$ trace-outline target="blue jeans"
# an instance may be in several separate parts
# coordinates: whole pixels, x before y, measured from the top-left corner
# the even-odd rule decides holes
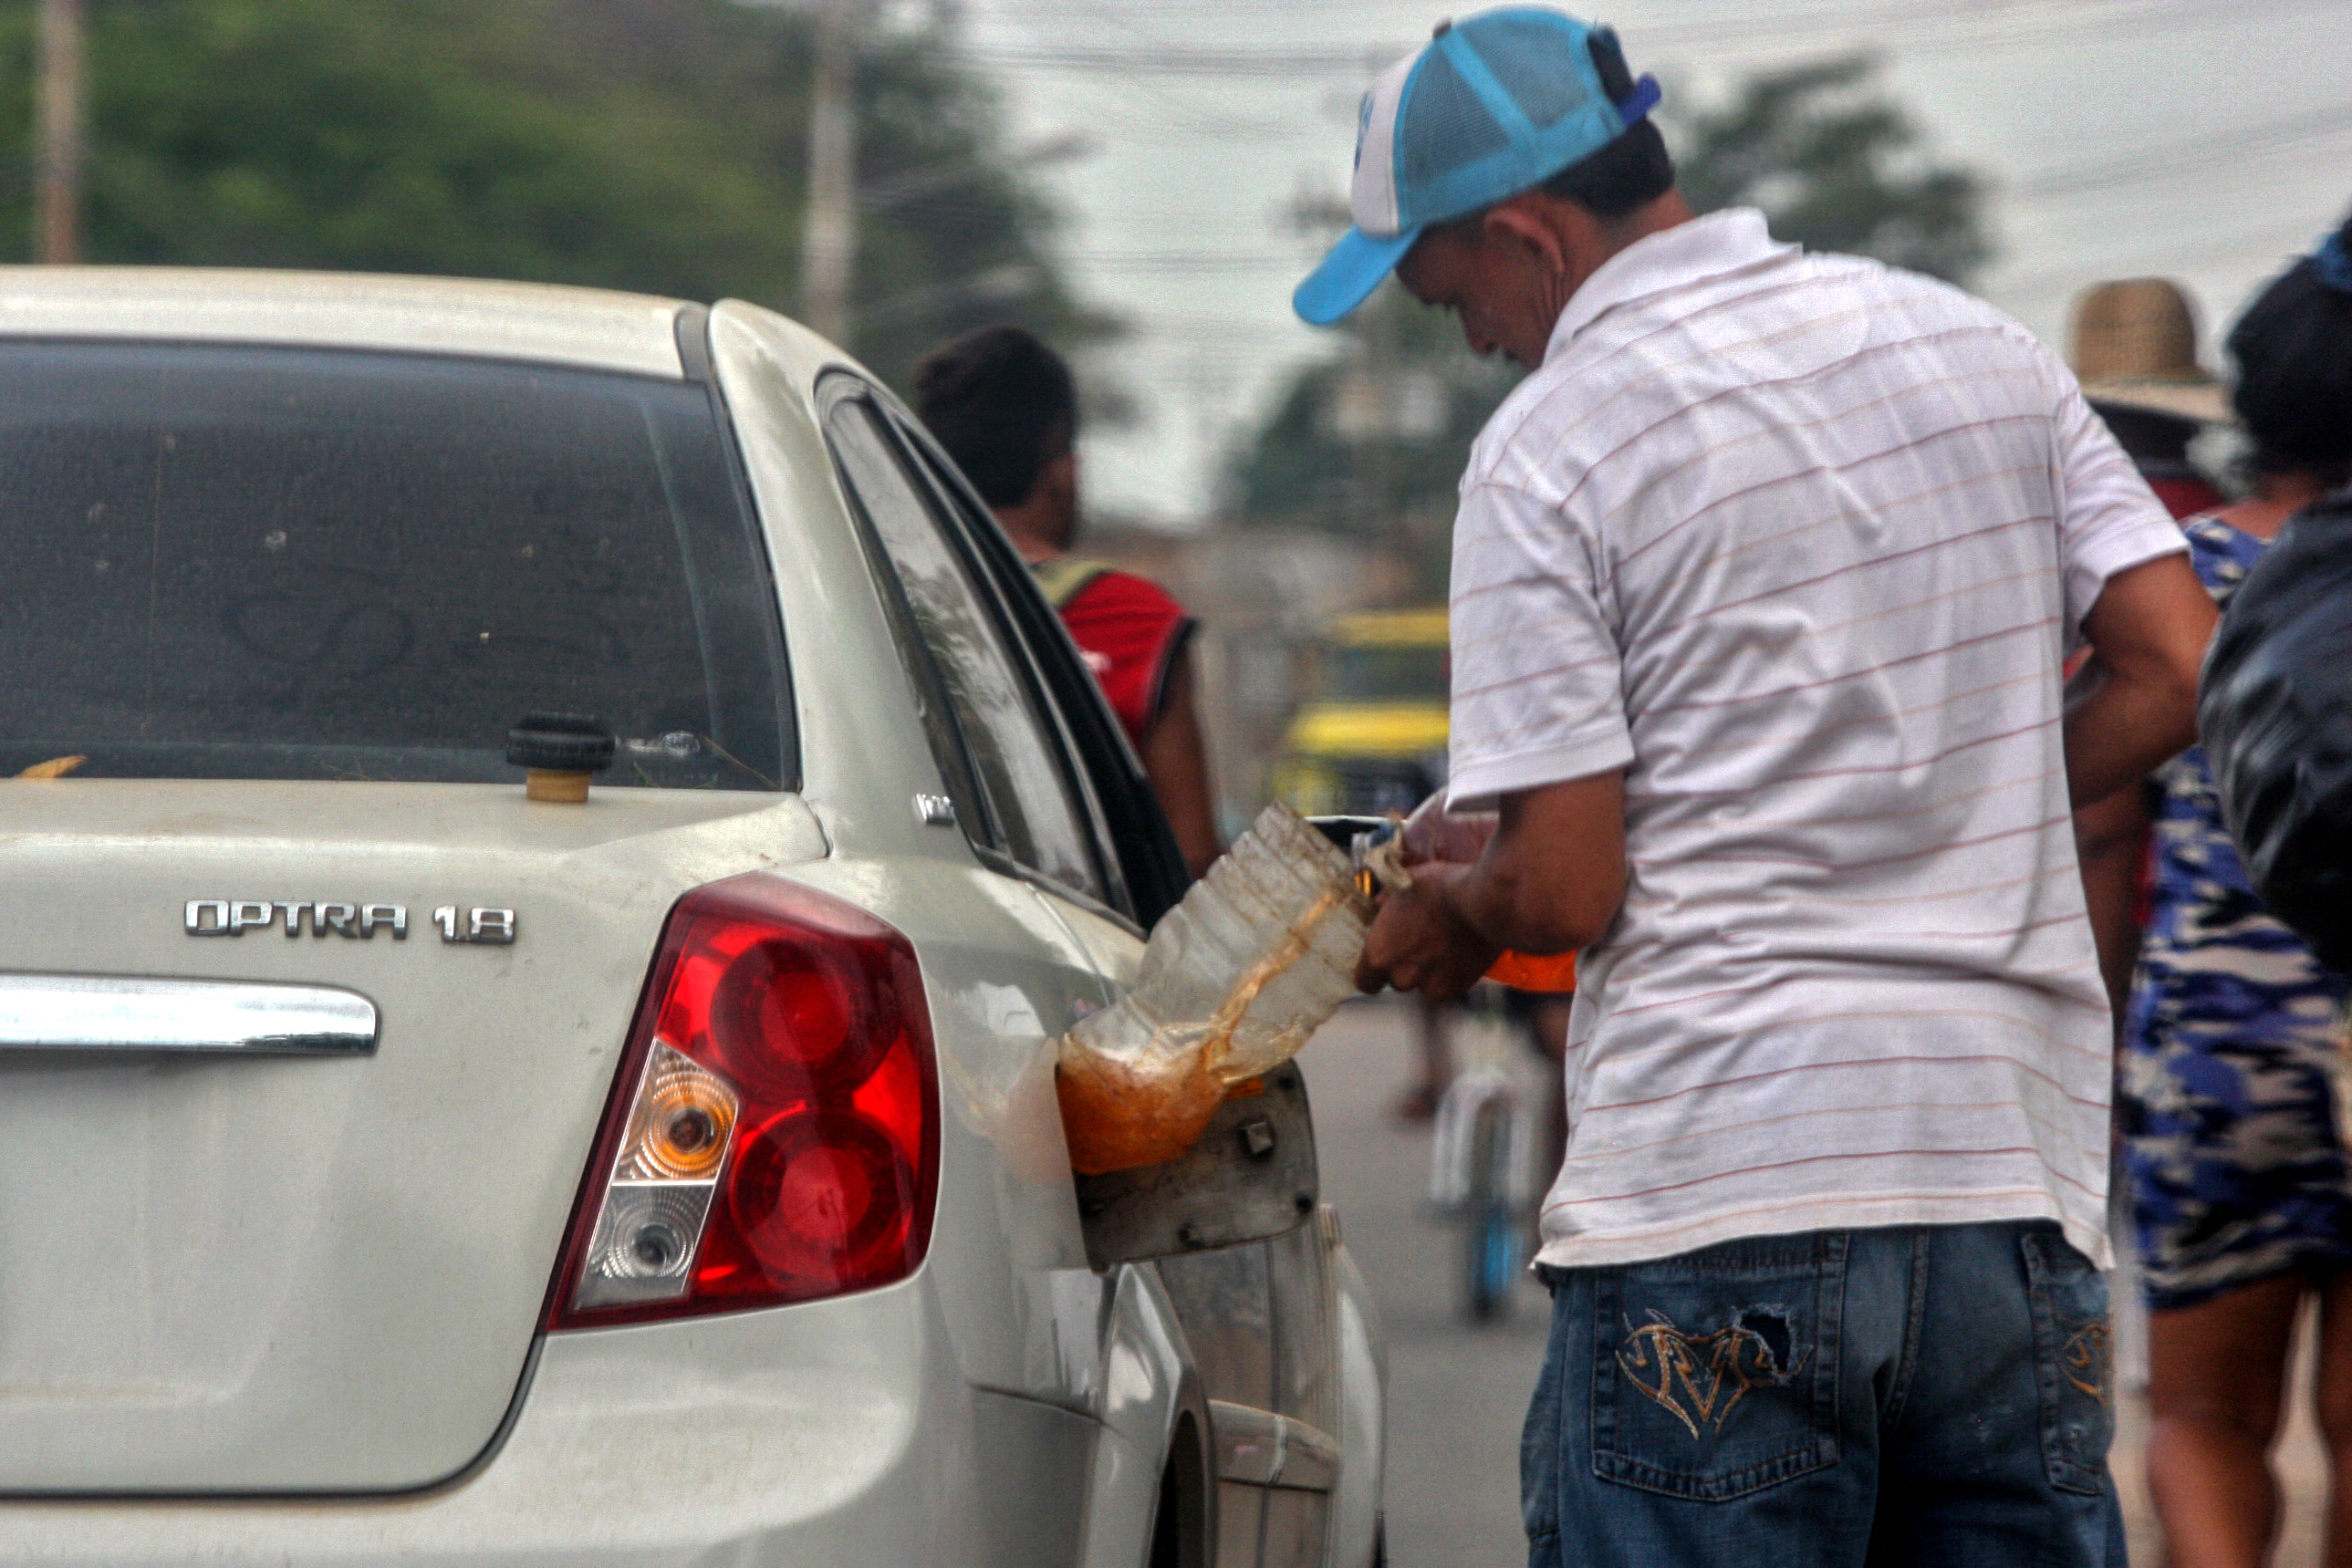
[[[1531,1568],[1651,1568],[1701,1564],[1761,1568],[1994,1568],[2023,1563],[2124,1568],[2122,1516],[2106,1467],[2114,1391],[2105,1281],[2052,1225],[2036,1222],[1816,1232],[1742,1239],[1668,1259],[1622,1266],[1544,1271],[1555,1297],[1549,1348],[1524,1433],[1521,1480]]]

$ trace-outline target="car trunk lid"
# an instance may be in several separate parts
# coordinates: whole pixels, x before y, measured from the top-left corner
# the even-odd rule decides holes
[[[362,1001],[376,1013],[373,1050],[355,1048],[344,1003],[342,1049],[173,1049],[202,1037],[200,1016],[142,1044],[97,1038],[67,1049],[0,1048],[0,1246],[16,1265],[0,1272],[0,1490],[17,1492],[394,1492],[446,1480],[487,1449],[517,1396],[584,1163],[666,912],[681,891],[731,874],[822,855],[823,832],[795,795],[600,789],[585,806],[529,805],[519,788],[476,785],[92,780],[0,783],[0,968],[18,976],[250,983]],[[212,936],[225,908],[237,931]]]

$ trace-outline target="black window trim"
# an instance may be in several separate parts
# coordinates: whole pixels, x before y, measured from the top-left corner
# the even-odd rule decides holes
[[[1005,835],[980,785],[961,726],[926,639],[917,631],[912,610],[876,525],[836,452],[834,455],[837,480],[853,507],[875,584],[908,663],[918,702],[936,710],[940,727],[952,743],[954,762],[940,759],[941,770],[961,776],[942,779],[958,804],[958,821],[974,855],[991,869],[1031,883],[1141,934],[1134,915],[1014,857],[1003,847]],[[938,517],[943,538],[970,578],[981,602],[1013,653],[1014,672],[1034,711],[1045,718],[1041,732],[1082,829],[1085,851],[1103,887],[1118,900],[1129,896],[1118,862],[1103,843],[1090,785],[1077,766],[1055,704],[1047,697],[1024,639],[1015,632],[994,579],[978,564],[953,507],[942,507]],[[815,389],[822,429],[832,449],[832,422],[845,402],[864,402],[875,417],[878,434],[899,446],[895,455],[918,497],[944,501],[926,476],[926,465],[906,442],[905,423],[886,391],[845,368],[823,373]],[[984,837],[971,820],[975,809],[985,823]]]
[[[915,419],[887,396],[881,402],[933,483],[944,488],[964,544],[1020,632],[1015,638],[1034,665],[1033,675],[1045,687],[1072,765],[1077,768],[1106,858],[1116,863],[1132,914],[1121,919],[1147,930],[1181,897],[1192,880],[1131,742],[1057,613],[969,481]]]
[[[733,413],[717,373],[709,344],[712,313],[708,306],[689,303],[679,308],[673,325],[684,381],[701,387],[711,409],[738,512],[751,532],[750,553],[759,578],[758,586],[768,610],[762,628],[771,646],[779,748],[777,790],[800,794],[805,780],[795,681],[782,617],[776,563],[765,517],[759,506],[735,427]]]
[[[992,517],[983,530],[949,479],[959,472],[923,440],[918,424],[903,412],[883,404],[909,457],[938,506],[954,546],[968,570],[984,589],[1007,644],[1015,648],[1034,698],[1051,729],[1057,763],[1072,793],[1099,874],[1115,899],[1110,908],[1088,897],[1079,901],[1140,935],[1144,928],[1133,912],[1136,902],[1096,779],[1064,706],[1068,699],[1045,669],[1045,657],[1031,626],[1024,624],[1002,578],[990,566],[982,552],[985,538],[1003,539]],[[1015,581],[1035,593],[1033,576],[1024,564]],[[1088,674],[1084,690],[1098,700],[1100,687]],[[1066,643],[1066,632],[1056,615],[1051,622],[1058,638]]]
[[[898,650],[919,719],[937,738],[928,747],[941,775],[940,781],[955,804],[958,825],[970,847],[993,863],[1017,864],[995,846],[1003,829],[979,783],[960,718],[890,561],[866,503],[846,470],[833,436],[832,424],[841,404],[856,399],[864,384],[852,376],[846,384],[835,384],[846,372],[828,372],[817,386],[818,426],[834,465],[835,479],[853,518],[872,585]]]

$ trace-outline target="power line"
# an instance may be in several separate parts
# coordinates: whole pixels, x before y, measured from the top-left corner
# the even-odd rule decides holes
[[[2284,117],[2214,135],[2205,135],[2022,177],[2010,186],[2014,194],[2037,197],[2080,193],[2197,168],[2232,162],[2257,152],[2274,151],[2352,130],[2352,105],[2342,105]]]
[[[1629,43],[1644,51],[1696,46],[1718,50],[1757,41],[1791,48],[1850,46],[1900,47],[1926,52],[2012,47],[2132,28],[2136,36],[2151,27],[2199,27],[2242,24],[2253,16],[2331,8],[2342,0],[2239,0],[2226,10],[2203,0],[1991,0],[1961,11],[1922,12],[1916,4],[1841,6],[1705,22],[1677,22],[1627,28]],[[1338,74],[1370,76],[1410,50],[1411,43],[1392,42],[1381,47],[1274,47],[1177,45],[995,44],[971,47],[974,58],[1006,68],[1118,75],[1281,79]]]
[[[1006,304],[1035,292],[1045,280],[1044,271],[1031,263],[1013,261],[976,273],[907,291],[861,306],[856,313],[857,324],[864,326],[915,315],[949,303]]]
[[[1118,270],[1159,272],[1235,272],[1292,267],[1299,265],[1294,258],[1276,254],[1163,250],[1076,250],[1064,253],[1066,259]]]
[[[1138,91],[1174,111],[1174,123],[1190,133],[1256,137],[1282,133],[1287,123],[1242,118],[1223,110],[1203,107],[1199,100],[1152,81],[1126,78],[1119,85],[1129,91]],[[1144,27],[1120,7],[1099,8],[1097,16],[1145,48],[1156,50],[1181,47],[1177,41]]]
[[[2185,237],[2182,243],[2154,250],[2135,250],[2126,257],[2109,252],[2070,264],[2043,266],[2029,272],[1993,276],[1985,291],[1998,298],[2017,300],[2037,300],[2074,292],[2095,277],[2113,276],[2117,266],[2144,271],[2232,267],[2268,255],[2283,268],[2297,250],[2325,227],[2321,219],[2283,220],[2273,218],[2232,229],[2207,230]]]
[[[1340,52],[1316,49],[1286,50],[1187,46],[992,45],[970,47],[968,52],[985,63],[1016,68],[1231,78],[1244,76],[1279,78],[1346,70],[1370,74],[1403,51],[1361,49]]]
[[[1069,131],[993,158],[977,149],[871,182],[860,182],[856,200],[869,210],[888,209],[965,186],[976,172],[1030,171],[1090,156],[1097,150],[1093,139],[1082,132]]]
[[[2226,8],[2191,0],[1990,0],[1960,9],[1924,10],[1915,4],[1852,11],[1822,10],[1807,14],[1761,13],[1718,23],[1684,22],[1627,29],[1629,41],[1645,49],[1695,47],[1714,49],[1742,43],[1794,44],[1794,47],[1819,48],[1840,34],[1844,44],[1927,55],[2016,47],[2092,35],[2139,38],[2153,27],[2239,26],[2258,17],[2337,7],[2341,0],[2239,0]]]
[[[1108,100],[1098,111],[1150,129],[1153,133],[1169,127],[1189,135],[1237,140],[1259,141],[1300,133],[1303,128],[1291,119],[1251,118],[1203,106],[1162,84],[1149,79],[1130,78],[1113,81],[1079,78],[1075,85],[1103,93]],[[1138,95],[1160,106],[1156,122],[1146,106],[1137,100]]]
[[[1629,27],[1629,39],[1645,56],[1689,46],[1736,57],[1763,44],[1773,56],[1865,47],[1928,56],[2053,43],[2093,35],[2144,37],[2148,31],[2281,18],[2305,11],[2335,11],[2344,0],[2240,0],[2224,14],[2203,0],[1980,0],[1960,11],[1869,3],[1710,22],[1675,22]],[[1087,19],[1108,22],[1137,42],[1133,45],[973,43],[966,50],[979,63],[1016,70],[1034,70],[1083,81],[1115,78],[1118,96],[1103,105],[1112,117],[1138,123],[1157,122],[1189,134],[1240,140],[1295,136],[1306,129],[1292,121],[1244,118],[1201,104],[1161,84],[1171,78],[1231,87],[1244,82],[1297,84],[1302,78],[1358,83],[1404,52],[1409,46],[1322,47],[1200,47],[1171,41],[1136,26],[1123,12],[1084,0]],[[1008,6],[1000,16],[1040,14],[1034,4]],[[1165,105],[1171,113],[1152,116],[1139,97]]]

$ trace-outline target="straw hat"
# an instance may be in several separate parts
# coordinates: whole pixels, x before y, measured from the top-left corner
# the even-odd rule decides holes
[[[2179,286],[2167,279],[2142,278],[2098,283],[2085,290],[2074,300],[2067,355],[2086,399],[2094,403],[2149,412],[2204,423],[2227,423],[2233,417],[2217,379],[2198,363],[2195,322],[2190,303]]]

